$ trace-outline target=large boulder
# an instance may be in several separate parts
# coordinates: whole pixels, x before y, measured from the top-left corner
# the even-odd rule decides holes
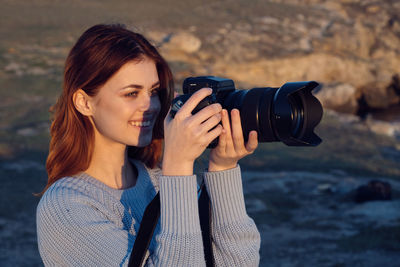
[[[333,84],[322,87],[315,95],[320,101],[322,105],[326,108],[335,110],[340,112],[347,113],[355,114],[358,108],[357,97],[357,89],[353,86],[349,84],[345,84],[339,83],[341,84]]]
[[[360,94],[363,98],[368,108],[373,109],[385,109],[393,105],[400,104],[400,84],[398,75],[394,75],[390,81],[375,81],[367,84],[359,88]]]

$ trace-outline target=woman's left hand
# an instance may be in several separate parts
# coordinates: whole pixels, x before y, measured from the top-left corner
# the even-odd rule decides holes
[[[223,109],[221,112],[221,118],[223,130],[219,137],[218,146],[211,150],[209,158],[209,166],[208,171],[220,171],[236,167],[238,160],[254,152],[258,145],[257,132],[253,131],[250,132],[248,141],[246,145],[244,143],[244,139],[243,135],[239,110],[235,109],[231,110],[231,115],[232,127],[231,127],[227,110]]]

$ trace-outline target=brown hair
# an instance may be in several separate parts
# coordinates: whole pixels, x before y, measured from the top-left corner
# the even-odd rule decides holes
[[[128,156],[143,161],[148,167],[153,168],[159,163],[162,153],[163,131],[163,121],[168,111],[173,95],[173,81],[172,74],[166,62],[154,47],[141,35],[128,30],[122,25],[116,25],[96,25],[85,31],[71,50],[66,60],[64,75],[63,91],[57,102],[51,109],[53,116],[50,132],[51,138],[46,166],[48,175],[48,182],[42,193],[43,194],[54,182],[63,177],[73,175],[85,170],[89,167],[94,147],[94,129],[88,118],[76,110],[73,101],[73,94],[79,89],[84,90],[88,95],[93,96],[97,94],[100,87],[127,62],[134,60],[141,60],[145,56],[155,62],[161,86],[159,94],[161,105],[161,111],[155,123],[152,142],[144,148],[128,147]]]

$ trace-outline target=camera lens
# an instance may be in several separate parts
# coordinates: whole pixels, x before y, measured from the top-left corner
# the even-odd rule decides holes
[[[316,146],[322,141],[313,131],[315,127],[321,120],[323,111],[320,102],[310,93],[319,83],[313,82],[299,82],[287,83],[279,88],[272,88],[268,87],[260,88],[255,88],[248,90],[236,90],[224,96],[219,101],[223,107],[230,111],[235,108],[240,110],[243,132],[245,140],[247,141],[249,132],[253,130],[257,130],[259,142],[266,142],[281,141],[290,146]]]

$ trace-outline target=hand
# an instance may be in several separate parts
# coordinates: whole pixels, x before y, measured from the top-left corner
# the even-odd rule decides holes
[[[249,138],[247,143],[245,146],[243,135],[239,110],[235,109],[231,111],[232,128],[230,125],[228,111],[224,109],[221,111],[222,115],[222,120],[223,130],[219,137],[218,146],[211,151],[209,159],[209,171],[220,171],[236,167],[238,160],[254,152],[258,145],[257,132],[252,130],[249,134]]]
[[[192,116],[191,113],[201,100],[212,93],[211,88],[204,88],[194,93],[179,110],[173,119],[168,114],[164,121],[164,151],[162,168],[163,174],[171,176],[176,175],[193,175],[193,166],[195,159],[201,155],[212,140],[218,137],[222,131],[222,126],[218,124],[221,120],[221,113],[222,108],[220,104],[213,104],[204,108]]]

